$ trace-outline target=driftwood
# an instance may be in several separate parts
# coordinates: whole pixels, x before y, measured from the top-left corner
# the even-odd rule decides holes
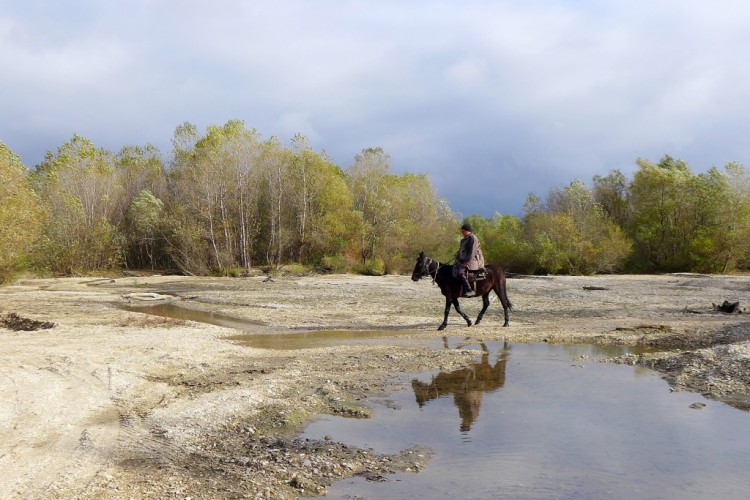
[[[170,301],[175,299],[175,297],[170,295],[165,295],[153,292],[138,292],[122,295],[123,299],[125,299],[129,301],[133,300],[138,301]]]
[[[0,326],[15,331],[33,331],[41,329],[47,329],[52,328],[56,325],[52,322],[32,320],[27,318],[24,318],[12,312],[0,317]]]
[[[583,286],[583,289],[591,291],[592,290],[608,290],[610,289],[606,287],[596,286]]]
[[[639,324],[634,326],[628,327],[616,327],[615,330],[618,331],[646,331],[650,330],[653,331],[670,332],[672,331],[672,327],[668,325],[656,324]]]
[[[742,312],[739,307],[739,302],[730,302],[726,300],[720,305],[712,304],[716,311],[731,314],[736,313],[740,313]]]

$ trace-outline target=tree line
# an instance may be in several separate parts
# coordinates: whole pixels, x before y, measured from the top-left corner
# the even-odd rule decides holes
[[[551,189],[544,199],[532,194],[526,199],[523,218],[497,215],[491,218],[469,217],[484,235],[486,260],[503,262],[508,268],[529,273],[556,273],[581,274],[626,272],[633,273],[678,272],[725,273],[750,269],[750,176],[742,165],[732,161],[721,169],[713,167],[704,173],[694,173],[687,163],[666,155],[657,163],[643,159],[636,160],[637,169],[630,180],[619,170],[613,170],[605,176],[595,175],[590,186],[576,179],[565,187]]]
[[[32,169],[27,169],[10,149],[0,142],[0,276],[8,277],[23,268],[50,275],[76,275],[98,270],[141,269],[170,269],[192,275],[236,275],[259,265],[276,269],[289,264],[338,272],[397,273],[409,271],[420,248],[443,252],[455,244],[456,220],[446,201],[438,197],[427,175],[408,173],[399,176],[391,172],[391,158],[380,148],[365,148],[345,170],[334,164],[326,154],[315,152],[301,134],[293,138],[289,148],[274,137],[268,139],[234,119],[221,126],[211,126],[202,134],[190,123],[181,124],[174,133],[171,160],[167,165],[156,147],[125,146],[117,154],[95,146],[89,139],[76,135]]]
[[[439,197],[426,174],[393,174],[390,157],[380,148],[365,148],[346,169],[338,166],[323,152],[314,152],[303,135],[296,135],[287,146],[274,137],[266,139],[241,121],[233,119],[222,126],[209,126],[203,134],[188,122],[176,128],[169,162],[155,146],[125,146],[117,154],[95,146],[89,139],[76,135],[30,170],[11,149],[0,141],[0,280],[7,280],[23,271],[59,276],[128,269],[173,270],[190,275],[239,275],[255,267],[381,274],[410,272],[419,250],[449,262],[457,248],[459,219],[446,200]],[[591,185],[576,180],[541,197],[530,193],[521,215],[470,216],[463,220],[472,224],[481,241],[486,259],[517,273],[588,273],[688,271],[725,272],[750,268],[750,182],[746,170],[736,162],[695,175],[685,162],[666,156],[657,164],[639,158],[632,180],[616,169],[605,176],[595,176]]]

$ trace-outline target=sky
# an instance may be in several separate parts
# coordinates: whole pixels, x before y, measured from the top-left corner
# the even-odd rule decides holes
[[[550,190],[619,170],[631,177],[638,158],[657,162],[666,155],[686,161],[695,173],[736,161],[750,167],[750,3],[743,0],[461,0],[255,0],[106,0],[0,0],[0,139],[31,168],[77,134],[114,153],[128,145],[156,145],[168,161],[176,127],[188,121],[202,130],[237,118],[266,138],[275,136],[288,145],[295,134],[305,135],[314,150],[327,153],[337,165],[347,169],[364,148],[381,147],[390,156],[392,173],[427,173],[439,195],[460,215],[520,214],[530,192],[544,198]]]

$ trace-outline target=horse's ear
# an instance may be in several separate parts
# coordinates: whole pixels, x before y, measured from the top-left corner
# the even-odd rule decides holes
[[[421,251],[419,255],[419,258],[422,259],[423,259],[425,255],[423,251]]]

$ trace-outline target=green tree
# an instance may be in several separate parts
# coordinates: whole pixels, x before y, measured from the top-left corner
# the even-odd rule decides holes
[[[14,273],[22,269],[28,262],[28,255],[34,242],[38,239],[40,229],[42,214],[38,199],[28,182],[28,172],[18,156],[9,149],[4,143],[0,142],[0,283],[4,282],[12,277]]]
[[[117,181],[114,165],[114,157],[110,152],[95,147],[91,141],[75,134],[70,141],[62,145],[56,153],[48,153],[34,173],[35,186],[41,198],[46,214],[42,240],[35,253],[35,260],[38,265],[53,272],[67,275],[93,270],[118,268],[122,263],[124,240],[116,225],[111,222],[117,212],[121,186]]]
[[[436,255],[451,255],[457,248],[458,225],[455,216],[448,206],[446,201],[437,195],[427,175],[408,172],[400,176],[391,174],[383,178],[384,191],[381,206],[388,210],[388,216],[381,219],[389,222],[386,230],[379,238],[380,243],[376,256],[384,262],[384,272],[389,273],[411,271],[414,260],[421,250]]]
[[[657,164],[641,159],[637,161],[639,169],[635,174],[629,188],[629,201],[633,211],[633,219],[628,229],[635,241],[635,261],[644,270],[661,270],[666,271],[687,270],[691,268],[690,250],[699,219],[696,215],[695,194],[695,177],[686,162],[666,156]]]
[[[631,214],[628,204],[628,180],[624,174],[619,170],[612,170],[608,175],[603,177],[598,175],[593,176],[593,197],[595,202],[599,204],[611,220],[619,226],[622,227],[629,225]]]
[[[156,251],[159,247],[159,231],[162,220],[162,214],[164,207],[164,203],[153,195],[149,190],[145,189],[132,199],[127,215],[130,228],[130,233],[137,248],[134,258],[138,268],[148,266],[153,270],[157,259]]]
[[[261,222],[267,230],[262,244],[265,248],[265,259],[268,264],[279,268],[283,259],[290,257],[293,252],[293,246],[295,238],[295,223],[294,211],[287,199],[292,196],[292,191],[287,180],[293,176],[293,154],[277,138],[273,137],[263,144],[263,151],[260,161],[260,169],[263,185],[263,209]]]
[[[531,236],[532,244],[539,269],[552,274],[562,273],[567,274],[576,274],[580,272],[574,260],[577,252],[583,250],[589,250],[589,243],[582,240],[575,230],[575,222],[569,214],[561,213],[556,214],[544,213],[538,213],[527,220],[527,230]]]
[[[747,267],[750,244],[750,176],[741,164],[734,162],[726,165],[723,171],[712,167],[707,173],[696,175],[696,182],[697,228],[690,247],[693,269],[702,272],[728,272],[740,266]]]
[[[296,258],[300,263],[321,264],[326,257],[331,258],[346,253],[349,242],[356,233],[357,218],[353,211],[353,200],[342,169],[337,166],[324,154],[320,154],[311,149],[305,137],[298,135],[292,141],[293,154],[290,183],[291,201],[295,224],[295,240],[293,246],[297,250]]]
[[[349,270],[357,259],[350,259],[356,252],[357,236],[361,231],[362,218],[353,208],[353,199],[342,169],[329,163],[323,176],[327,180],[317,199],[318,210],[311,224],[312,228],[308,240],[311,263],[321,264],[325,267],[339,271]]]
[[[122,203],[125,212],[133,199],[146,189],[156,197],[163,200],[167,197],[167,179],[166,170],[161,153],[156,146],[148,144],[144,146],[138,146],[132,145],[123,147],[115,158],[115,166],[118,177],[117,181],[122,187]]]
[[[540,266],[549,272],[564,272],[578,274],[588,274],[596,272],[613,272],[621,268],[630,252],[631,244],[627,237],[608,216],[601,205],[594,198],[593,190],[577,179],[562,189],[551,189],[547,197],[546,205],[541,209],[537,200],[527,200],[527,206],[535,208],[527,213],[525,224],[525,235]]]
[[[501,266],[507,271],[519,273],[532,273],[539,266],[534,257],[533,248],[524,237],[524,230],[523,221],[514,215],[502,215],[496,212],[491,219],[484,219],[479,216],[471,216],[468,220],[481,242],[486,263],[493,263]]]
[[[115,157],[116,178],[121,187],[120,196],[112,223],[118,226],[126,241],[125,265],[129,267],[165,267],[169,265],[156,233],[147,234],[143,232],[144,227],[134,222],[132,210],[134,201],[137,206],[142,206],[144,193],[148,193],[156,201],[163,205],[163,200],[167,198],[166,170],[159,151],[155,146],[148,145],[144,147],[136,146],[125,146]],[[153,227],[163,227],[163,220],[153,222]],[[161,209],[158,216],[163,217],[164,213]]]
[[[169,258],[180,271],[190,275],[206,273],[211,266],[211,259],[203,222],[205,210],[197,187],[205,177],[196,164],[196,146],[201,137],[195,125],[186,121],[175,129],[172,141],[173,146],[171,167],[168,172],[167,180],[168,186],[168,196],[166,200],[166,217],[164,234],[165,250]]]
[[[347,171],[348,183],[353,196],[354,210],[358,213],[361,220],[358,251],[362,265],[366,265],[368,261],[377,257],[382,242],[395,223],[395,214],[387,192],[387,179],[390,174],[391,162],[390,156],[385,153],[382,148],[367,148],[355,156],[354,163]]]
[[[620,171],[612,171],[607,177],[594,177],[594,197],[635,243],[635,251],[631,254],[629,269],[640,271],[666,271],[691,270],[703,272],[727,272],[744,261],[750,237],[748,230],[748,203],[750,192],[745,168],[735,163],[728,164],[723,171],[713,167],[704,173],[695,175],[685,162],[666,156],[657,164],[641,159],[637,161],[639,169],[629,183]]]
[[[193,125],[186,123],[177,128],[174,139],[173,163],[169,176],[170,195],[168,199],[169,231],[165,232],[167,251],[177,266],[187,272],[201,274],[211,269],[221,273],[236,266],[247,268],[251,267],[260,228],[258,209],[260,186],[260,160],[263,150],[258,133],[247,129],[242,121],[232,120],[221,126],[209,126],[205,136],[201,136]]]
[[[454,246],[457,232],[455,216],[444,199],[439,198],[426,175],[409,173],[400,176],[391,173],[391,158],[380,148],[368,148],[355,156],[354,163],[347,171],[347,181],[353,197],[353,206],[358,222],[357,252],[362,271],[378,273],[405,272],[411,269],[415,256],[421,251],[435,251],[439,256]]]

